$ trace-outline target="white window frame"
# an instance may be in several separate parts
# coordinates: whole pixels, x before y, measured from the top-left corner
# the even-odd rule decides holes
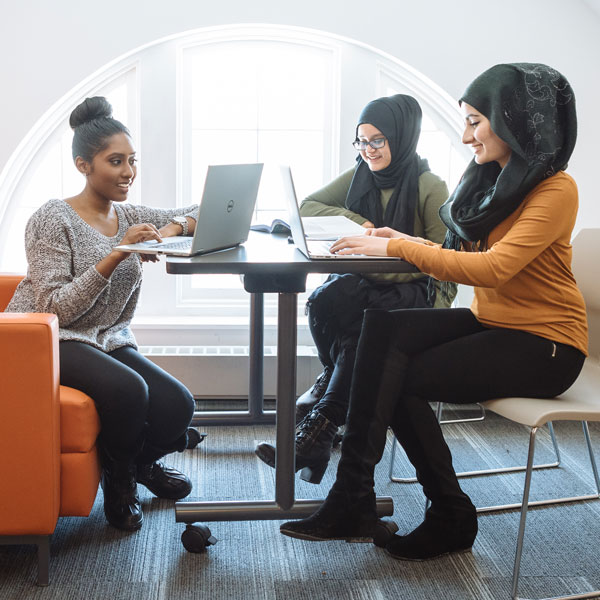
[[[273,44],[273,52],[277,51],[276,44],[283,44],[320,51],[328,71],[329,100],[324,117],[326,125],[322,168],[324,183],[333,178],[339,161],[338,152],[338,135],[339,112],[337,100],[339,96],[339,76],[340,48],[338,43],[326,43],[311,36],[303,35],[288,36],[263,34],[233,39],[229,37],[223,39],[212,36],[210,40],[195,41],[182,45],[178,50],[178,116],[178,175],[177,179],[178,191],[178,206],[184,206],[191,194],[191,137],[189,133],[189,126],[184,123],[190,112],[188,104],[191,95],[185,91],[189,81],[185,65],[187,52],[202,52],[202,48],[209,44],[221,44],[224,51],[233,46],[246,42],[256,42],[262,45]],[[236,288],[229,287],[225,290],[216,288],[205,288],[197,289],[192,286],[193,277],[180,278],[177,281],[176,305],[178,309],[194,309],[225,317],[236,317],[247,310],[248,298],[240,283]],[[277,298],[268,294],[265,298],[265,312],[267,316],[276,316]],[[257,212],[256,218],[260,222],[269,222],[274,217]],[[313,287],[323,280],[323,276],[312,276],[309,281],[309,287]],[[299,312],[303,312],[304,298],[300,297]],[[228,286],[238,278],[234,276],[228,276]],[[280,214],[275,216],[284,216],[285,208],[282,202]]]
[[[0,176],[0,244],[3,229],[10,226],[12,210],[11,199],[18,197],[24,174],[51,140],[52,132],[66,121],[71,110],[85,97],[97,94],[108,84],[129,71],[136,73],[130,96],[135,116],[126,125],[132,130],[141,161],[136,186],[143,203],[153,206],[182,206],[192,202],[186,198],[181,171],[184,167],[181,114],[178,108],[182,92],[181,54],[189,47],[227,41],[266,41],[302,44],[328,50],[334,54],[334,68],[336,79],[331,91],[331,152],[324,170],[325,183],[354,164],[356,153],[351,146],[357,115],[367,102],[386,93],[388,88],[415,96],[422,105],[423,109],[449,137],[462,157],[469,153],[460,145],[461,121],[457,102],[427,78],[400,61],[358,41],[323,32],[288,26],[247,24],[213,27],[171,36],[135,49],[92,74],[52,106],[38,121],[13,154]],[[241,287],[233,294],[221,295],[219,303],[212,298],[191,302],[184,301],[185,277],[166,276],[163,263],[147,266],[141,302],[134,323],[138,330],[151,330],[163,340],[170,335],[194,337],[193,343],[230,344],[246,342],[249,299]],[[275,329],[275,296],[266,295],[266,342]],[[299,343],[311,343],[304,318],[300,318]],[[298,300],[299,314],[303,313],[304,296]],[[148,338],[142,343],[152,343]]]

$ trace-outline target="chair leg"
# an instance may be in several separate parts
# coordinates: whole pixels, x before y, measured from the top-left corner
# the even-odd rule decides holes
[[[38,569],[37,586],[49,586],[49,571],[50,549],[50,536],[39,536],[36,545],[37,545],[38,561]]]
[[[538,427],[531,428],[525,480],[523,498],[521,505],[521,514],[518,533],[513,574],[511,596],[513,600],[518,600],[518,584],[523,543],[528,507],[529,496],[535,447],[535,441]]]
[[[529,506],[539,505],[539,503],[530,503],[529,498],[535,448],[536,433],[538,428],[535,427],[531,429],[523,497],[521,505],[521,512],[513,572],[511,595],[512,600],[526,600],[518,597],[518,589],[520,570],[527,514]],[[595,498],[600,497],[600,481],[597,468],[590,437],[588,424],[586,421],[582,421],[583,428],[592,466],[598,494],[594,495],[570,499],[561,499],[563,501],[573,501],[582,499]],[[582,600],[600,597],[600,590],[596,590],[590,592],[573,594],[562,596],[555,596],[551,598],[546,598],[543,600]],[[558,502],[556,501],[543,501],[547,504]]]
[[[37,581],[37,586],[47,586],[49,583],[49,573],[50,543],[51,535],[0,535],[0,545],[35,545],[37,549],[38,566]]]
[[[600,499],[600,480],[597,466],[594,454],[590,436],[588,422],[586,421],[582,421],[582,425],[585,438],[588,449],[591,464],[596,486],[597,494]]]
[[[589,454],[591,464],[596,486],[596,493],[576,496],[551,499],[539,500],[529,502],[529,506],[545,506],[564,503],[578,502],[590,500],[600,499],[600,478],[592,447],[588,424],[586,421],[582,421],[583,430]],[[477,508],[477,513],[485,513],[518,509],[523,506],[519,503],[497,505]],[[548,424],[559,463],[560,463],[560,456],[558,453],[558,447],[550,421]],[[544,468],[546,465],[533,465],[531,469]]]
[[[481,476],[506,473],[522,472],[526,470],[526,465],[511,467],[501,467],[489,469],[482,469],[459,472],[455,475],[459,478]],[[533,470],[553,468],[559,467],[561,461],[559,448],[552,423],[547,423],[556,457],[554,462],[533,465]],[[396,483],[413,483],[417,481],[415,477],[395,477],[393,474],[396,458],[397,447],[398,443],[394,440],[391,452],[389,471],[388,473],[390,481]],[[438,407],[442,404],[438,402]],[[440,413],[438,408],[438,418]],[[454,422],[459,422],[459,420],[455,420]]]
[[[438,401],[438,410],[437,414],[438,416],[438,420],[441,425],[448,424],[460,423],[482,421],[485,419],[485,408],[481,404],[477,404],[480,412],[479,416],[475,417],[469,417],[453,419],[441,419],[441,407],[442,403]]]

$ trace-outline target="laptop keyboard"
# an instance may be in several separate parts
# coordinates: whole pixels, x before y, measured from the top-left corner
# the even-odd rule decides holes
[[[330,248],[333,244],[333,241],[328,241],[306,240],[311,254],[320,255],[333,255],[330,250]]]
[[[162,249],[173,250],[184,250],[191,249],[192,242],[192,238],[188,238],[188,239],[180,241],[172,242],[168,242],[157,244],[157,248],[158,247]]]

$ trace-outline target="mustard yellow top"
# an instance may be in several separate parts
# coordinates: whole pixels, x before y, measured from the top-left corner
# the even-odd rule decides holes
[[[450,250],[428,241],[421,243],[399,239],[390,239],[387,248],[388,255],[399,256],[412,263],[421,271],[436,278],[474,286],[475,294],[471,309],[477,319],[485,326],[523,330],[556,342],[568,344],[577,348],[587,355],[588,337],[585,304],[571,271],[572,249],[570,242],[578,207],[578,193],[574,179],[564,172],[560,172],[542,181],[527,195],[517,210],[490,232],[488,243],[489,249],[483,252]]]

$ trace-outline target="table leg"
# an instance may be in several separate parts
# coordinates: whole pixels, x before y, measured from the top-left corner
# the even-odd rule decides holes
[[[278,331],[277,354],[277,400],[276,423],[276,476],[275,499],[278,505],[284,510],[290,509],[294,503],[295,491],[295,422],[296,358],[297,323],[297,293],[280,293],[278,300]]]
[[[208,502],[176,502],[175,507],[175,521],[191,524],[195,522],[257,520],[300,518],[311,515],[321,504],[323,500],[295,500],[295,416],[297,295],[293,293],[279,293],[278,315],[277,375],[276,448],[275,501],[230,501]],[[393,514],[393,500],[389,497],[378,497],[377,502],[377,513],[379,517],[389,516]]]
[[[250,418],[255,419],[263,416],[264,404],[263,374],[264,362],[264,294],[260,293],[252,293],[250,296],[250,325],[249,348],[249,386],[248,407]]]

